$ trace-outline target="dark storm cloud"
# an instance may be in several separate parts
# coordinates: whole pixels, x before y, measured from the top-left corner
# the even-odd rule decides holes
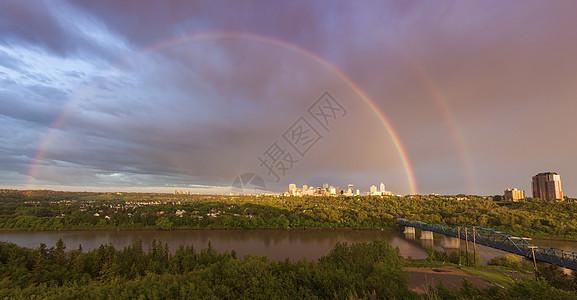
[[[253,161],[260,148],[254,147],[249,152],[234,150],[251,143],[262,146],[284,130],[279,126],[290,122],[287,112],[306,108],[307,103],[300,106],[298,102],[312,101],[308,98],[295,93],[302,87],[292,85],[291,61],[285,62],[278,57],[267,62],[267,51],[263,52],[257,65],[242,62],[254,62],[254,45],[248,44],[249,48],[239,52],[238,46],[223,50],[224,62],[205,66],[200,78],[186,78],[199,67],[185,64],[183,72],[177,67],[167,67],[163,70],[150,70],[158,80],[154,85],[170,84],[166,91],[177,89],[191,95],[192,99],[175,98],[165,93],[166,100],[147,94],[146,99],[120,94],[126,86],[114,80],[96,79],[91,85],[98,91],[79,101],[80,109],[71,111],[66,122],[57,131],[63,135],[54,139],[44,154],[46,160],[69,162],[70,166],[46,166],[56,173],[55,180],[72,178],[57,170],[62,168],[93,167],[90,172],[118,172],[158,174],[180,173],[201,176],[205,178],[233,177],[247,165],[246,160]],[[308,32],[303,41],[314,40],[315,8],[300,4],[284,8],[268,4],[264,7],[255,7],[254,3],[234,4],[226,9],[214,4],[165,3],[91,2],[85,5],[84,14],[101,20],[112,32],[119,33],[129,42],[143,47],[176,37],[205,30],[233,31],[250,31],[286,39],[300,38],[302,33]],[[43,22],[54,21],[47,27],[55,40],[47,47],[61,54],[70,52],[63,40],[74,35],[60,33],[59,23],[44,15]],[[272,120],[270,116],[263,117],[262,112],[278,101],[285,112],[286,122],[263,124]],[[25,107],[16,107],[8,114],[22,118],[28,114],[30,120],[42,118],[34,113],[27,114]],[[172,53],[163,53],[167,58],[165,66],[180,64],[181,60]],[[261,11],[263,17],[258,20],[251,17],[255,8]],[[39,42],[32,35],[21,34],[29,42]],[[199,82],[202,91],[190,87],[191,82]],[[291,16],[299,15],[296,28],[293,17],[284,15],[288,11]],[[263,107],[246,105],[251,102],[260,103]],[[246,60],[243,53],[250,53],[253,57]],[[41,83],[41,78],[28,78]],[[278,121],[280,116],[270,115]],[[134,67],[135,72],[145,72]],[[299,74],[305,80],[306,74]],[[28,13],[38,13],[32,9]],[[26,32],[24,25],[20,30]]]
[[[181,26],[194,23],[195,18],[201,17],[202,11],[198,8],[202,6],[194,1],[179,1],[173,2],[151,1],[74,1],[73,4],[83,8],[85,13],[95,15],[124,36],[128,37],[130,41],[141,47],[157,43],[170,37],[174,37],[177,29]],[[208,16],[201,18],[208,18]]]
[[[96,15],[136,44],[141,46],[148,46],[183,35],[213,30],[254,32],[273,36],[277,35],[289,38],[302,38],[306,32],[310,32],[310,39],[314,36],[313,32],[317,23],[317,13],[332,7],[329,3],[319,4],[319,8],[304,2],[290,3],[280,6],[270,2],[236,1],[224,3],[213,2],[179,1],[164,2],[152,1],[75,1],[74,4],[84,8],[87,13]]]
[[[30,166],[34,159],[40,141],[45,133],[37,124],[19,120],[16,120],[0,116],[0,164],[2,171],[14,174],[18,174],[23,176],[27,174]],[[15,176],[9,176],[11,180],[15,180]]]
[[[15,0],[8,0],[0,3],[0,45],[26,47],[33,49],[43,49],[49,53],[63,57],[80,57],[84,59],[107,61],[114,61],[119,59],[119,52],[130,45],[125,45],[124,41],[106,31],[106,26],[95,23],[93,19],[83,15],[79,12],[73,10],[73,6],[65,2],[53,2],[37,1],[33,3],[26,3]],[[101,38],[108,35],[105,39]]]
[[[353,2],[319,1],[268,2],[257,1],[202,2],[196,1],[97,1],[38,2],[4,1],[0,6],[0,110],[3,136],[13,130],[27,131],[15,143],[4,137],[0,146],[9,156],[0,163],[19,173],[35,147],[21,147],[17,144],[39,145],[46,130],[66,110],[62,123],[53,131],[36,179],[64,184],[85,184],[150,186],[189,182],[219,186],[244,171],[263,172],[255,159],[295,121],[324,90],[336,93],[351,113],[318,144],[281,183],[318,184],[320,180],[351,182],[364,187],[382,181],[395,192],[408,193],[407,179],[391,138],[369,107],[353,93],[347,83],[308,56],[256,41],[229,38],[187,42],[146,52],[153,45],[204,32],[243,32],[277,39],[310,51],[338,67],[375,101],[375,105],[386,114],[400,138],[414,167],[420,192],[500,194],[510,184],[527,189],[531,174],[554,168],[566,178],[575,178],[577,142],[566,133],[577,126],[574,116],[577,69],[576,5],[572,2],[514,1],[420,1],[376,1],[359,5]],[[21,49],[35,49],[28,54],[16,55]],[[553,145],[536,142],[544,139],[556,141]],[[470,181],[479,188],[471,191]],[[502,176],[491,175],[498,169]],[[572,192],[570,183],[564,190]]]
[[[4,108],[0,111],[0,115],[19,120],[24,120],[30,122],[39,124],[48,127],[53,123],[61,112],[59,107],[48,102],[34,101],[29,100],[28,102],[19,101],[21,95],[14,94],[9,92],[0,92],[0,105]],[[60,91],[54,92],[57,95],[61,95]]]
[[[32,3],[27,3],[20,1],[7,0],[0,3],[0,38],[4,44],[14,44],[25,43],[29,45],[40,46],[44,47],[50,50],[63,55],[75,51],[77,46],[75,40],[67,34],[67,30],[61,26],[60,22],[53,16],[47,13],[48,9],[45,2],[39,1]],[[51,5],[58,5],[54,3]]]
[[[575,141],[556,129],[575,127],[575,121],[570,116],[577,106],[569,95],[576,93],[572,80],[576,75],[577,36],[574,30],[575,22],[573,15],[577,8],[573,3],[565,2],[547,6],[538,1],[497,3],[491,2],[466,2],[456,1],[432,6],[420,5],[411,11],[411,15],[419,17],[392,32],[380,27],[374,27],[366,45],[379,39],[384,43],[349,50],[350,55],[360,59],[344,59],[345,70],[375,99],[388,115],[399,134],[417,171],[417,180],[423,190],[434,191],[438,184],[428,179],[432,169],[428,162],[436,158],[431,154],[452,153],[454,160],[444,162],[464,171],[459,152],[466,151],[471,160],[480,188],[499,193],[511,183],[527,190],[531,174],[548,165],[572,173],[565,164],[575,165],[575,160],[569,158],[568,153],[576,148]],[[544,154],[538,141],[553,138],[558,145],[548,150],[564,158],[563,162]],[[509,182],[490,175],[497,170],[515,179]],[[434,124],[443,125],[430,138],[422,137]],[[457,176],[444,179],[460,181],[457,172],[445,172]],[[460,137],[451,132],[451,127],[457,127]],[[463,141],[465,149],[459,150],[458,141]],[[365,25],[374,19],[368,14]],[[452,115],[446,115],[444,104]],[[522,168],[507,168],[508,164]]]

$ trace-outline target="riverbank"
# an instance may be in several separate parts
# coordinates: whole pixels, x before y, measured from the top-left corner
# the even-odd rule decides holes
[[[92,230],[191,229],[197,230],[212,229],[294,229],[305,230],[314,228],[332,230],[391,229],[398,228],[395,219],[399,217],[431,223],[459,225],[476,225],[510,232],[519,236],[560,240],[577,240],[577,226],[574,222],[574,216],[577,212],[577,204],[565,202],[544,203],[537,201],[529,201],[504,207],[482,197],[474,196],[461,197],[432,195],[409,195],[405,197],[293,197],[194,195],[147,194],[54,192],[46,191],[16,191],[4,190],[0,207],[0,229]]]
[[[0,232],[56,232],[79,231],[209,231],[214,230],[237,231],[268,231],[275,230],[298,231],[398,231],[401,229],[395,228],[359,228],[361,229],[353,228],[323,228],[319,227],[303,228],[176,228],[168,230],[164,230],[153,227],[145,228],[147,227],[141,227],[139,228],[96,228],[84,229],[80,228],[58,229],[10,229],[0,228]]]

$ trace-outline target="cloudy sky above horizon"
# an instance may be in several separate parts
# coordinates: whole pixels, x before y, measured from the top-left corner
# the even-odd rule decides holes
[[[395,194],[421,193],[493,195],[513,186],[530,193],[531,175],[551,171],[561,174],[565,195],[577,197],[577,141],[575,137],[577,102],[577,1],[368,1],[361,5],[348,1],[36,1],[0,0],[0,187],[109,191],[170,191],[176,189],[202,193],[229,192],[236,177],[246,173],[260,175],[269,191],[281,192],[291,183],[319,186],[325,182],[342,188],[351,183],[364,192],[381,181]]]

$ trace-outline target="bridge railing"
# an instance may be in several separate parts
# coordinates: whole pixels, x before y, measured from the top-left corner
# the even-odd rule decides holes
[[[479,244],[502,250],[526,257],[542,261],[554,264],[571,269],[577,270],[577,253],[554,248],[534,246],[529,243],[526,239],[508,232],[483,227],[471,226],[451,226],[440,224],[431,224],[423,222],[404,219],[401,218],[396,220],[399,225],[413,227],[423,230],[435,232],[449,236],[456,237],[465,240],[474,241]]]
[[[535,259],[543,261],[550,263],[559,265],[570,269],[577,270],[577,253],[554,248],[544,247],[534,247]]]

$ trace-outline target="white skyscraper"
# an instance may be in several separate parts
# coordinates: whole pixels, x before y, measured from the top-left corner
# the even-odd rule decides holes
[[[375,185],[371,185],[370,188],[370,195],[372,195],[376,194],[377,190],[377,187]]]
[[[386,190],[385,191],[385,187],[384,183],[381,182],[379,191],[381,192],[385,192]]]

